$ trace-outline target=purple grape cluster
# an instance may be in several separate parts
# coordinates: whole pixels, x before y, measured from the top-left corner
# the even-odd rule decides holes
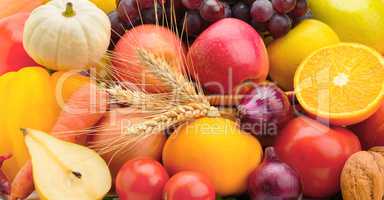
[[[274,39],[284,35],[296,24],[302,20],[311,17],[306,0],[117,0],[117,9],[109,15],[113,26],[112,41],[116,42],[120,36],[124,33],[124,29],[128,29],[142,23],[149,24],[170,25],[170,22],[176,20],[179,26],[179,30],[184,30],[189,37],[193,38],[197,36],[212,23],[223,18],[232,17],[240,19],[252,25],[258,32],[264,36],[271,35]]]

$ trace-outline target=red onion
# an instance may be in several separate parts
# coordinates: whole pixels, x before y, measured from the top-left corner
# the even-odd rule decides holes
[[[0,195],[5,194],[9,194],[10,192],[10,183],[5,175],[1,170],[0,171]],[[4,161],[10,158],[11,156],[12,155],[7,155],[5,156],[0,156],[0,169],[1,167]]]
[[[290,167],[286,164],[280,161],[273,147],[267,147],[265,150],[265,155],[264,159],[262,163],[258,168],[253,171],[249,177],[248,184],[248,190],[252,200],[295,200],[299,199],[302,195],[302,191],[301,187],[300,180],[297,173]]]
[[[288,98],[282,90],[273,83],[263,83],[259,84],[255,84],[252,88],[248,94],[245,94],[237,108],[238,110],[238,116],[241,122],[241,128],[246,131],[253,133],[254,135],[263,136],[273,136],[277,135],[278,131],[284,123],[290,119],[291,113],[291,106]]]

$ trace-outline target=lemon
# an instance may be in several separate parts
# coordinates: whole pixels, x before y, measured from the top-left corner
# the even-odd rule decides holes
[[[281,87],[285,90],[293,90],[293,78],[296,70],[300,63],[309,55],[316,50],[329,45],[339,43],[339,39],[336,33],[327,25],[317,20],[309,19],[310,20],[305,20],[299,24],[286,35],[270,43],[267,49],[268,50],[270,65],[270,77]]]

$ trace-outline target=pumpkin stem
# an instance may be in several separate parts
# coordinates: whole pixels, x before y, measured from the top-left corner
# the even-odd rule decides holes
[[[62,16],[69,17],[73,17],[75,15],[75,11],[73,10],[73,6],[72,2],[67,2],[66,6],[66,10],[62,13],[64,15]]]

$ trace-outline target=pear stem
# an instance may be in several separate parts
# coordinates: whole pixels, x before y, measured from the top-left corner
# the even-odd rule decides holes
[[[72,171],[72,174],[79,179],[81,179],[82,175],[80,172]]]
[[[61,14],[63,14],[63,16],[67,17],[71,17],[75,16],[76,13],[75,12],[73,8],[73,6],[72,2],[67,2],[65,11]]]
[[[24,136],[28,134],[27,131],[27,129],[25,128],[20,128],[20,130],[23,134]]]

